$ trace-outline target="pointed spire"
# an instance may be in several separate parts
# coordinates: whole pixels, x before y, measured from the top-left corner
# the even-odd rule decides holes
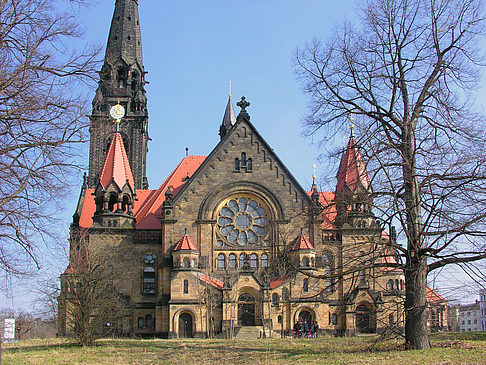
[[[220,134],[221,140],[227,132],[236,122],[236,117],[233,105],[231,98],[231,93],[230,93],[225,111],[225,112],[222,123],[220,127],[219,136]]]
[[[198,251],[197,247],[196,246],[193,242],[191,238],[187,233],[187,228],[184,235],[175,246],[173,251],[179,251],[183,250],[188,251]]]
[[[346,185],[353,193],[360,183],[365,190],[371,190],[371,182],[367,171],[366,166],[353,133],[351,133],[347,146],[343,153],[337,175],[337,180],[336,193],[340,194]]]
[[[120,190],[127,183],[130,187],[134,192],[134,181],[130,166],[124,145],[122,137],[119,132],[115,132],[114,136],[110,144],[100,177],[100,182],[105,189],[113,180]]]
[[[293,245],[291,249],[291,251],[308,250],[315,250],[314,246],[312,244],[306,236],[305,236],[302,231],[301,233],[295,240]]]
[[[316,176],[316,170],[315,172],[316,166],[314,162],[313,165],[313,174],[312,178],[313,180],[311,190],[311,198],[316,204],[319,203],[319,193],[315,182]]]
[[[113,65],[118,58],[122,58],[126,63],[131,64],[138,62],[141,67],[143,63],[141,36],[138,8],[138,0],[116,0],[114,12],[111,24],[105,57],[105,61]]]

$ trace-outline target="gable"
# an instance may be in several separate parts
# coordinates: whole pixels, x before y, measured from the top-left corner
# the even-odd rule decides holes
[[[243,186],[257,186],[274,196],[276,200],[291,202],[300,206],[309,205],[313,203],[303,188],[251,123],[241,119],[230,129],[197,170],[191,178],[174,197],[173,205],[177,207],[192,200],[193,194],[204,189],[222,190],[222,186],[235,187],[239,184]],[[237,160],[240,160],[240,167],[236,169]],[[241,164],[243,158],[247,160],[247,164]],[[251,161],[251,167],[248,162]]]

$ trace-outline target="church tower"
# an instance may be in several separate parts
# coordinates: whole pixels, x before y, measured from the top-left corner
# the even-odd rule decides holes
[[[109,116],[110,107],[119,103],[126,109],[126,115],[121,122],[119,133],[123,141],[133,175],[135,189],[148,189],[148,182],[146,176],[146,159],[148,138],[148,120],[147,101],[145,89],[145,71],[143,65],[141,35],[138,10],[138,0],[116,0],[114,12],[108,39],[104,63],[99,73],[100,77],[99,84],[92,104],[93,108],[90,118],[90,146],[88,188],[95,188],[99,179],[108,150],[115,133],[113,122]]]
[[[373,203],[372,190],[370,178],[363,158],[356,140],[353,133],[353,126],[351,126],[351,134],[346,148],[344,149],[337,174],[337,183],[335,193],[336,207],[337,211],[336,224],[339,228],[345,223],[357,228],[365,228],[373,223],[373,215],[372,211]]]

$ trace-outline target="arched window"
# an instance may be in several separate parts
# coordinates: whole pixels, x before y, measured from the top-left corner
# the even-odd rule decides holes
[[[185,268],[189,268],[190,266],[190,262],[188,258],[184,258],[183,261],[183,267]]]
[[[252,160],[250,157],[247,161],[247,171],[252,171]]]
[[[337,314],[332,314],[332,323],[333,325],[337,325],[338,323],[338,318]]]
[[[220,270],[224,270],[226,268],[226,264],[225,255],[223,254],[219,254],[218,257],[218,269]]]
[[[392,279],[389,279],[387,282],[387,290],[393,290],[393,288],[394,284]]]
[[[327,264],[324,268],[325,278],[324,283],[325,287],[325,291],[326,290],[330,291],[332,287],[331,271],[331,267],[328,265]]]
[[[266,254],[262,254],[261,257],[261,264],[262,268],[267,268],[268,266],[268,255]]]
[[[397,290],[401,289],[400,288],[399,280],[397,279],[395,279],[395,289]]]
[[[183,285],[183,292],[184,294],[188,294],[189,285],[188,280],[184,280]]]
[[[242,166],[246,166],[246,154],[247,153],[243,152],[241,154],[241,164]]]
[[[153,318],[151,314],[147,314],[145,317],[145,324],[147,329],[152,329],[153,327]]]
[[[257,268],[258,266],[257,255],[255,254],[251,254],[250,259],[250,267],[253,268]]]
[[[274,293],[272,295],[272,306],[278,306],[279,304],[279,299],[278,294]]]
[[[277,322],[281,324],[282,322],[282,317],[280,314],[277,318]]]
[[[248,255],[243,253],[241,253],[239,259],[239,266],[240,268],[247,267],[249,264],[248,259]]]
[[[401,278],[400,283],[400,290],[402,290],[403,292],[404,288],[404,282]]]
[[[232,269],[236,268],[236,256],[234,254],[230,254],[229,257],[229,262],[228,260],[229,268]]]
[[[239,171],[240,169],[240,160],[237,158],[235,158],[235,161],[234,166],[235,170]]]
[[[305,278],[303,281],[303,290],[304,292],[308,292],[309,288],[309,279]]]
[[[155,269],[152,267],[145,267],[143,271],[143,294],[155,294],[156,292],[156,284]]]
[[[138,317],[137,324],[138,322],[138,328],[140,329],[144,327],[144,318],[142,317]]]
[[[302,266],[304,267],[308,267],[310,266],[310,262],[308,257],[303,257],[302,262]]]

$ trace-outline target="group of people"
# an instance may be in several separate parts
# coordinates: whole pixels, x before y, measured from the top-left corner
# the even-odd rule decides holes
[[[305,337],[310,338],[317,338],[319,334],[319,326],[317,321],[314,321],[314,322],[310,324],[305,319],[303,322],[298,320],[294,325],[293,331],[292,331],[291,335],[295,338]]]

